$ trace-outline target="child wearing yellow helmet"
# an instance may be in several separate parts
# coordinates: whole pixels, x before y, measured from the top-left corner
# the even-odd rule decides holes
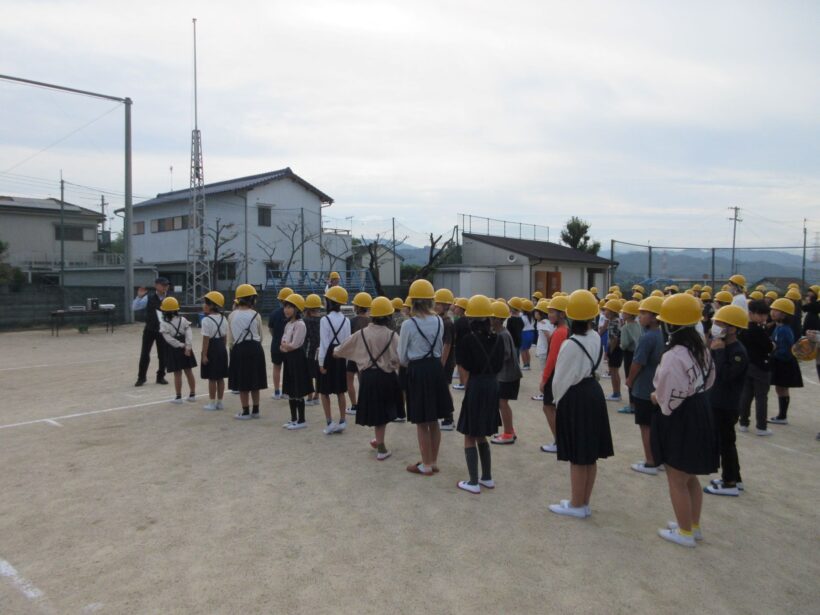
[[[369,310],[372,303],[372,298],[367,292],[361,292],[356,294],[352,302],[354,309],[354,316],[350,320],[350,327],[351,335],[367,326],[370,322],[368,315]],[[357,362],[348,360],[346,366],[347,394],[350,401],[350,405],[346,410],[346,414],[355,416],[358,408],[357,399],[356,379],[358,372]]]
[[[341,313],[341,306],[347,303],[348,297],[347,290],[337,285],[329,288],[325,294],[326,309],[327,313],[320,319],[320,344],[318,352],[319,374],[319,392],[327,427],[322,431],[327,435],[343,432],[346,428],[346,412],[345,395],[347,391],[346,360],[335,356],[334,350],[351,336],[351,322]],[[332,420],[331,395],[336,395],[339,411],[339,421]]]
[[[529,300],[522,300],[521,319],[523,323],[523,327],[521,333],[521,345],[520,354],[523,371],[530,371],[530,360],[531,362],[530,350],[536,341],[536,337],[535,322],[533,316],[534,304]]]
[[[453,390],[462,390],[466,389],[467,373],[459,363],[459,356],[457,350],[458,342],[466,336],[470,331],[468,319],[465,316],[465,312],[468,302],[466,298],[458,298],[453,305],[452,312],[455,317],[454,324],[454,347],[452,350],[456,364],[456,370],[458,377],[458,382],[452,385]],[[449,376],[445,372],[445,377]]]
[[[442,358],[441,356],[445,379],[449,382],[452,378],[456,366],[455,339],[455,324],[449,313],[454,300],[453,294],[449,289],[441,288],[436,291],[434,301],[434,311],[441,319],[444,327],[443,339]],[[449,417],[442,419],[440,426],[441,430],[446,431],[452,431],[456,428],[451,414]]]
[[[499,445],[505,445],[514,444],[517,439],[513,423],[513,415],[510,401],[517,400],[520,389],[520,381],[522,377],[522,373],[512,338],[504,324],[510,313],[508,306],[503,302],[496,301],[492,303],[492,314],[491,323],[492,329],[504,351],[504,355],[501,370],[498,374],[499,407],[502,425],[502,433],[494,435],[490,442]]]
[[[319,366],[318,361],[318,351],[320,343],[320,311],[323,304],[321,297],[317,294],[309,294],[305,299],[305,308],[302,319],[306,327],[306,337],[304,347],[307,360],[307,370],[313,384],[314,392],[308,395],[305,401],[306,405],[314,406],[320,404],[318,389]]]
[[[280,350],[280,346],[286,323],[286,319],[284,315],[284,302],[286,298],[293,294],[293,290],[288,287],[282,287],[277,294],[277,301],[278,305],[271,312],[268,319],[268,327],[271,334],[271,344],[270,353],[273,366],[273,379],[274,391],[271,399],[278,400],[287,398],[281,394],[281,379],[283,360],[283,356]]]
[[[371,427],[375,429],[375,437],[370,440],[370,446],[376,450],[376,459],[382,461],[392,456],[385,443],[386,425],[398,418],[400,409],[403,405],[398,377],[399,363],[398,346],[399,336],[391,328],[393,314],[395,309],[386,297],[378,297],[371,303],[371,320],[367,326],[358,330],[339,346],[335,350],[335,355],[353,362],[357,365],[359,377],[359,390],[358,405],[355,421],[357,425]]]
[[[796,340],[792,324],[795,314],[795,309],[793,301],[784,297],[774,301],[770,307],[772,320],[775,324],[775,328],[772,334],[772,341],[776,345],[771,357],[772,380],[778,399],[778,412],[777,416],[770,418],[769,423],[780,425],[788,425],[787,415],[790,402],[790,388],[803,388],[802,374],[797,360],[792,353],[791,349]]]
[[[641,335],[641,325],[636,321],[639,313],[639,303],[636,301],[629,301],[622,306],[621,312],[621,316],[623,323],[620,334],[620,345],[623,355],[623,363],[625,379],[628,380],[635,351]],[[629,399],[629,403],[618,410],[619,413],[626,414],[634,414],[634,399],[631,391],[627,384],[627,388]]]
[[[220,292],[212,291],[204,295],[202,308],[204,315],[201,321],[202,340],[200,377],[208,381],[209,403],[202,408],[209,411],[222,410],[225,385],[225,380],[228,376],[228,356],[225,341],[228,326],[226,317],[221,313],[221,309],[224,305],[224,297]]]
[[[606,399],[607,401],[622,402],[620,369],[623,364],[623,352],[621,348],[621,327],[620,312],[623,304],[619,299],[612,299],[605,304],[604,311],[607,320],[606,343],[604,347],[611,380],[612,392]]]
[[[300,294],[292,294],[284,300],[284,309],[286,324],[280,347],[283,357],[283,393],[288,397],[291,419],[282,426],[289,430],[297,430],[307,427],[305,415],[305,396],[314,393],[313,381],[308,368],[308,361],[304,346],[307,338],[307,328],[302,316],[305,306],[305,301]]]
[[[523,334],[525,326],[525,322],[522,317],[523,301],[521,298],[513,297],[508,302],[511,314],[506,323],[506,327],[511,335],[517,350],[518,355],[522,354]]]
[[[557,453],[556,432],[556,406],[553,399],[552,386],[555,367],[560,349],[569,337],[569,331],[567,323],[566,311],[568,303],[567,297],[559,296],[551,300],[548,309],[548,318],[553,327],[553,331],[550,337],[546,361],[539,388],[542,395],[543,409],[553,440],[551,444],[545,444],[540,447],[543,453]]]
[[[267,389],[267,369],[262,345],[263,337],[263,327],[261,317],[254,309],[257,297],[257,290],[249,284],[242,284],[235,290],[236,306],[228,318],[229,372],[228,387],[233,391],[239,391],[242,411],[234,417],[239,420],[247,420],[260,417],[259,410],[260,390]]]
[[[182,385],[182,375],[184,371],[189,388],[189,394],[187,401],[192,403],[196,402],[195,387],[195,380],[192,369],[198,365],[192,351],[192,331],[190,322],[179,314],[180,307],[176,298],[166,297],[162,302],[160,307],[162,318],[159,329],[166,345],[166,355],[165,362],[167,372],[174,374],[174,383],[176,396],[170,403],[183,404],[181,393]]]
[[[746,350],[749,358],[749,364],[740,401],[740,432],[748,432],[750,425],[751,406],[753,398],[755,403],[756,426],[755,433],[759,436],[770,436],[774,433],[767,427],[768,411],[768,399],[771,379],[770,356],[774,347],[766,325],[771,310],[764,300],[749,301],[749,323],[748,328],[740,331],[739,338]]]

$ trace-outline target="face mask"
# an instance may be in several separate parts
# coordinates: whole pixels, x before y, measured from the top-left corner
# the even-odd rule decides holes
[[[725,329],[717,324],[713,324],[711,328],[711,334],[713,338],[722,338],[725,334]]]

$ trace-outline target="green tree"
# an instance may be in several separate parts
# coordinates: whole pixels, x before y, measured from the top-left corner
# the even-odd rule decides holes
[[[601,247],[600,241],[592,241],[589,234],[590,224],[576,216],[572,216],[566,223],[560,234],[562,241],[567,245],[575,249],[597,255]]]

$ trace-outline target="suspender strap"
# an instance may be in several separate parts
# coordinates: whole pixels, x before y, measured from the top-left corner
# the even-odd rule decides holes
[[[599,355],[597,361],[594,361],[591,356],[585,348],[575,337],[576,336],[571,336],[569,339],[578,345],[578,346],[587,357],[592,365],[592,371],[590,375],[593,376],[601,362],[603,355],[603,347],[599,348]]]
[[[216,331],[217,335],[213,339],[219,339],[223,337],[221,333],[221,327],[225,319],[225,318],[222,314],[219,323],[210,315],[209,315],[204,318],[211,320],[216,326]]]
[[[367,369],[375,368],[380,369],[377,364],[378,360],[385,354],[390,347],[395,333],[391,331],[391,334],[387,344],[377,357],[374,357],[368,345],[364,334],[364,330],[360,331],[361,338],[364,344],[367,353],[371,362],[371,364]]]
[[[338,330],[334,328],[332,321],[328,316],[323,317],[326,318],[333,334],[333,339],[330,344],[331,346],[335,344],[336,346],[341,345],[338,338],[338,334],[341,333],[344,323],[344,321],[341,322]]]
[[[428,339],[422,331],[415,317],[414,316],[411,320],[415,326],[419,334],[425,341],[429,346],[429,350],[424,358],[430,358],[434,356],[435,343],[437,339],[440,332],[441,326],[441,320],[437,318],[437,329],[432,342]]]
[[[255,322],[256,317],[257,313],[251,309],[254,315],[251,320],[246,329],[244,330],[242,339],[239,343],[246,341],[249,337],[252,338],[252,333],[249,331]]]

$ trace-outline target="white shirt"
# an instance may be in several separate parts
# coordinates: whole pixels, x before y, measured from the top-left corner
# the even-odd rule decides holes
[[[257,312],[251,309],[237,309],[232,311],[228,319],[229,324],[228,333],[228,342],[231,346],[236,343],[240,343],[249,340],[260,342],[262,341],[262,323],[261,318]]]
[[[548,340],[555,328],[549,320],[545,318],[538,322],[536,327],[537,333],[536,356],[540,358],[546,358],[548,351],[548,347],[549,343]]]
[[[584,379],[593,375],[593,365],[590,360],[578,345],[572,339],[577,340],[586,350],[593,362],[597,362],[601,352],[601,337],[591,330],[584,336],[572,335],[561,347],[558,354],[554,373],[552,386],[554,402],[557,407],[560,400],[572,386],[579,383]]]
[[[214,339],[223,338],[227,335],[228,321],[222,314],[213,314],[211,315],[206,315],[201,322],[202,336]]]
[[[748,304],[746,296],[742,292],[733,297],[732,304],[737,305],[741,307],[748,312]]]
[[[320,343],[318,357],[318,362],[320,366],[324,365],[325,360],[328,350],[332,344],[339,345],[347,339],[351,334],[350,321],[340,312],[331,312],[320,319]],[[334,337],[334,331],[338,332]]]
[[[535,329],[533,323],[533,319],[527,314],[522,312],[521,317],[524,323],[523,331],[531,331]]]
[[[300,319],[286,323],[282,339],[282,343],[285,343],[295,349],[303,347],[306,335],[306,323]]]
[[[176,316],[167,322],[164,318],[160,320],[160,331],[167,344],[175,348],[192,348],[192,332],[190,322],[186,319],[180,316]],[[178,341],[175,336],[181,333],[185,338],[184,342]]]

